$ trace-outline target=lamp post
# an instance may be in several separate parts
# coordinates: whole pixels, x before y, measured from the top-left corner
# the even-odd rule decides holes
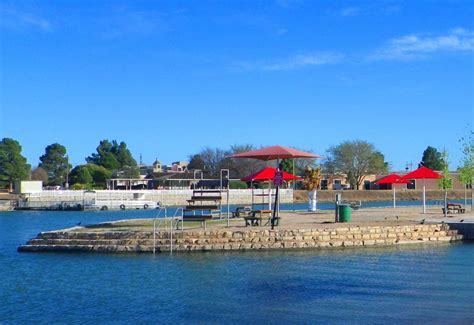
[[[69,159],[67,155],[66,156],[66,175],[64,187],[67,191],[69,188],[69,184],[68,180],[69,170]]]

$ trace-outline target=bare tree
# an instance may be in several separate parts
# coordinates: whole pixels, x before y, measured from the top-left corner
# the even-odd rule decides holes
[[[328,174],[338,175],[344,174],[352,187],[359,190],[365,177],[370,174],[386,173],[388,169],[388,163],[385,162],[383,154],[375,149],[373,145],[365,141],[356,140],[354,141],[346,141],[337,146],[331,147],[327,152],[327,160],[324,165],[325,172]]]

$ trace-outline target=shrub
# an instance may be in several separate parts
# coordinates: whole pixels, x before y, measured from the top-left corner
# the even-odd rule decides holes
[[[230,189],[246,189],[248,188],[247,183],[246,183],[242,181],[238,181],[232,180],[234,181],[230,181],[229,186]]]

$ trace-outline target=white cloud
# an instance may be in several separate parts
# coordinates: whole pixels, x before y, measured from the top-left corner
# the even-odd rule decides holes
[[[386,41],[386,44],[369,55],[369,59],[376,60],[411,60],[424,58],[433,53],[442,51],[447,52],[449,51],[454,52],[470,52],[474,51],[474,32],[459,28],[448,31],[445,35],[431,36],[408,35]]]
[[[282,36],[288,33],[288,30],[285,28],[280,28],[276,31],[275,35],[276,33],[276,36]]]
[[[51,31],[53,27],[51,22],[45,18],[30,12],[22,11],[6,8],[0,8],[0,26],[10,29],[20,29],[31,28],[38,29],[44,31]]]
[[[347,8],[343,8],[340,12],[341,15],[345,17],[356,16],[360,14],[361,14],[361,8],[357,7],[345,7]]]
[[[318,53],[302,54],[291,56],[286,58],[255,62],[238,62],[233,65],[234,70],[245,71],[253,71],[257,70],[270,72],[277,71],[287,71],[300,69],[309,67],[320,66],[336,63],[342,60],[344,56],[342,54],[333,52],[320,52]]]

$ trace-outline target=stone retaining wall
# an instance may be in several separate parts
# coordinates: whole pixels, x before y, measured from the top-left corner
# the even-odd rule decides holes
[[[188,231],[175,233],[173,240],[173,251],[217,251],[240,250],[281,249],[300,249],[365,246],[449,242],[462,240],[463,236],[458,234],[457,230],[451,230],[447,224],[433,224],[429,225],[386,226],[331,228],[319,228],[288,230],[283,229],[273,230],[254,229],[238,231],[215,230],[201,231]],[[97,233],[63,232],[43,232],[18,249],[22,251],[85,251],[108,252],[152,252],[154,245],[153,232],[109,232]],[[157,231],[155,245],[157,251],[170,251],[170,233]]]

